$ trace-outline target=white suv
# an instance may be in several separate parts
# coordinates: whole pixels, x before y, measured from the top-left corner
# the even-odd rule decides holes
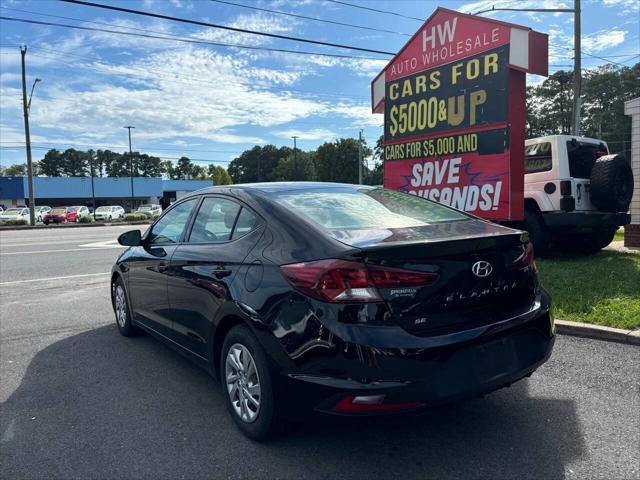
[[[618,227],[630,223],[630,217],[627,213],[633,192],[633,177],[630,165],[621,154],[609,155],[607,144],[597,139],[567,135],[555,135],[525,140],[525,211],[524,228],[528,230],[537,253],[544,255],[552,245],[576,253],[595,253],[609,244],[612,240]]]
[[[96,209],[94,216],[96,220],[107,220],[118,219],[122,217],[125,212],[123,207],[119,206],[101,206]]]

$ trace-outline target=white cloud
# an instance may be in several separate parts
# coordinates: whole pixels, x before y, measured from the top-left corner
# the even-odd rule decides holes
[[[626,31],[614,29],[615,30],[610,30],[598,32],[582,37],[582,45],[587,52],[600,52],[624,43]]]

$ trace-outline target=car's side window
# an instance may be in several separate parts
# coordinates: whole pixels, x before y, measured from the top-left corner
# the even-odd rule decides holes
[[[195,219],[189,239],[189,243],[204,243],[221,242],[230,240],[234,225],[241,207],[236,203],[228,199],[217,197],[206,197],[203,201]]]
[[[165,214],[153,227],[149,235],[149,243],[154,244],[179,243],[193,209],[198,202],[198,198],[194,198],[185,201],[177,205]]]
[[[235,228],[232,235],[232,239],[236,239],[241,237],[245,235],[251,231],[257,224],[257,217],[246,208],[243,207],[237,219]]]

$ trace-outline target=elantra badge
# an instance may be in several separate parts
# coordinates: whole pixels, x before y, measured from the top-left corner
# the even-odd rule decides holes
[[[489,276],[492,272],[492,266],[489,262],[481,260],[473,264],[472,268],[472,272],[478,277],[483,278]]]

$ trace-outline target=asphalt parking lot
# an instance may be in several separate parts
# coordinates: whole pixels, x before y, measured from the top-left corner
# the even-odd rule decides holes
[[[121,248],[115,244],[115,237],[129,227],[99,227],[0,232],[0,477],[8,479],[35,478],[416,478],[602,478],[613,479],[640,478],[640,388],[640,347],[560,336],[551,360],[529,379],[486,397],[439,409],[417,417],[399,417],[293,426],[286,435],[266,444],[254,444],[239,433],[226,412],[217,383],[205,373],[148,336],[123,339],[116,329],[109,300],[108,271]]]

